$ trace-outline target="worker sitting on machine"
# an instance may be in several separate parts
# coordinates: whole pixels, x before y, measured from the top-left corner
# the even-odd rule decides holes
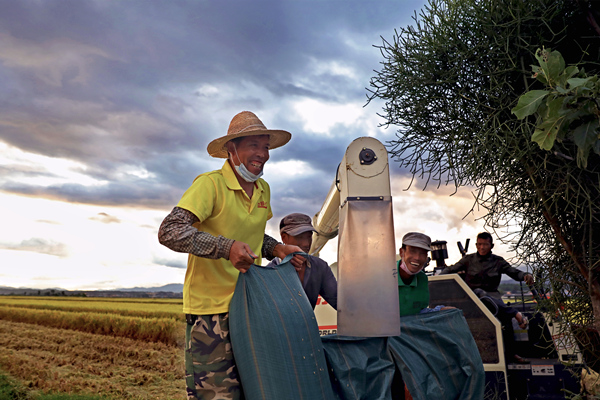
[[[505,351],[508,360],[518,362],[527,362],[523,358],[516,354],[514,348],[514,334],[512,326],[512,317],[516,318],[521,328],[527,327],[527,320],[522,314],[517,312],[514,308],[506,306],[502,299],[501,294],[498,290],[502,275],[505,274],[518,281],[524,281],[529,285],[533,285],[533,278],[532,274],[521,271],[513,267],[502,257],[492,254],[491,250],[494,246],[492,236],[487,232],[478,233],[476,244],[477,252],[466,255],[455,264],[444,268],[440,274],[460,273],[466,284],[481,298],[485,298],[484,304],[492,310],[497,308],[496,316],[501,322],[505,344]]]

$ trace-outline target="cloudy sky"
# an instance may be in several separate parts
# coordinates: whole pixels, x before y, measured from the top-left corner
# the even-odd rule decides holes
[[[413,24],[412,15],[423,7],[425,0],[388,0],[366,1],[301,0],[87,1],[0,0],[0,263],[0,286],[79,289],[105,289],[182,283],[187,257],[162,247],[157,240],[157,228],[198,173],[220,168],[223,161],[209,157],[205,148],[212,139],[224,135],[232,116],[245,109],[255,112],[268,128],[288,130],[294,136],[289,144],[272,152],[263,177],[271,184],[273,216],[266,231],[278,239],[277,225],[281,217],[290,212],[303,212],[312,216],[320,209],[347,146],[357,137],[372,136],[383,142],[394,138],[395,128],[380,128],[381,103],[373,102],[366,106],[367,87],[383,59],[375,46],[393,38],[394,29]],[[456,241],[471,238],[470,250],[474,251],[474,235],[484,227],[471,213],[472,195],[468,188],[452,196],[452,188],[423,188],[419,182],[406,191],[411,177],[390,159],[397,244],[405,231],[420,230],[449,243],[450,263],[459,259]],[[330,262],[336,261],[336,244],[330,241],[321,255]],[[504,254],[503,246],[496,246],[496,253]]]

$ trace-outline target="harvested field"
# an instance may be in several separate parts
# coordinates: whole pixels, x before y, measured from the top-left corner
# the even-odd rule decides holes
[[[0,320],[0,369],[23,383],[28,387],[48,392],[100,394],[115,399],[138,399],[185,400],[183,360],[183,347],[157,342],[150,342],[121,337],[116,337],[4,320]]]
[[[151,299],[137,298],[133,299],[125,298],[86,298],[35,296],[0,296],[0,305],[35,309],[69,311],[74,312],[85,312],[102,313],[149,318],[170,318],[182,321],[185,320],[182,311],[183,304],[181,299]]]
[[[0,320],[41,325],[48,327],[123,337],[140,340],[158,342],[176,346],[183,340],[185,323],[171,318],[152,318],[125,316],[114,313],[97,313],[54,310],[6,306],[0,305]]]

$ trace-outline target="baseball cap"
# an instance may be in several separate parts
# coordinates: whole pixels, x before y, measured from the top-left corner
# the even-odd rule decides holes
[[[307,215],[299,213],[293,213],[286,216],[281,220],[280,225],[280,233],[286,233],[292,236],[296,236],[301,234],[305,232],[311,231],[316,232],[312,225],[312,219]]]
[[[431,251],[430,244],[431,246],[431,238],[424,234],[416,232],[409,232],[403,237],[402,242],[403,245],[418,247],[426,250]]]

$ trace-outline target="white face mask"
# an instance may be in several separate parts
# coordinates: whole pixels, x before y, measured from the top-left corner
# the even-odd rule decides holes
[[[237,145],[233,144],[235,153],[237,158],[240,163],[240,165],[239,166],[234,164],[234,168],[239,175],[243,179],[247,182],[251,183],[256,181],[257,180],[263,175],[263,170],[262,172],[261,170],[259,174],[254,174],[248,170],[244,164],[241,161],[237,152],[236,146]]]
[[[418,270],[420,271],[414,272],[410,271],[406,265],[404,261],[402,261],[400,265],[400,268],[408,274],[411,275],[415,275],[419,273],[422,269],[422,268]]]

